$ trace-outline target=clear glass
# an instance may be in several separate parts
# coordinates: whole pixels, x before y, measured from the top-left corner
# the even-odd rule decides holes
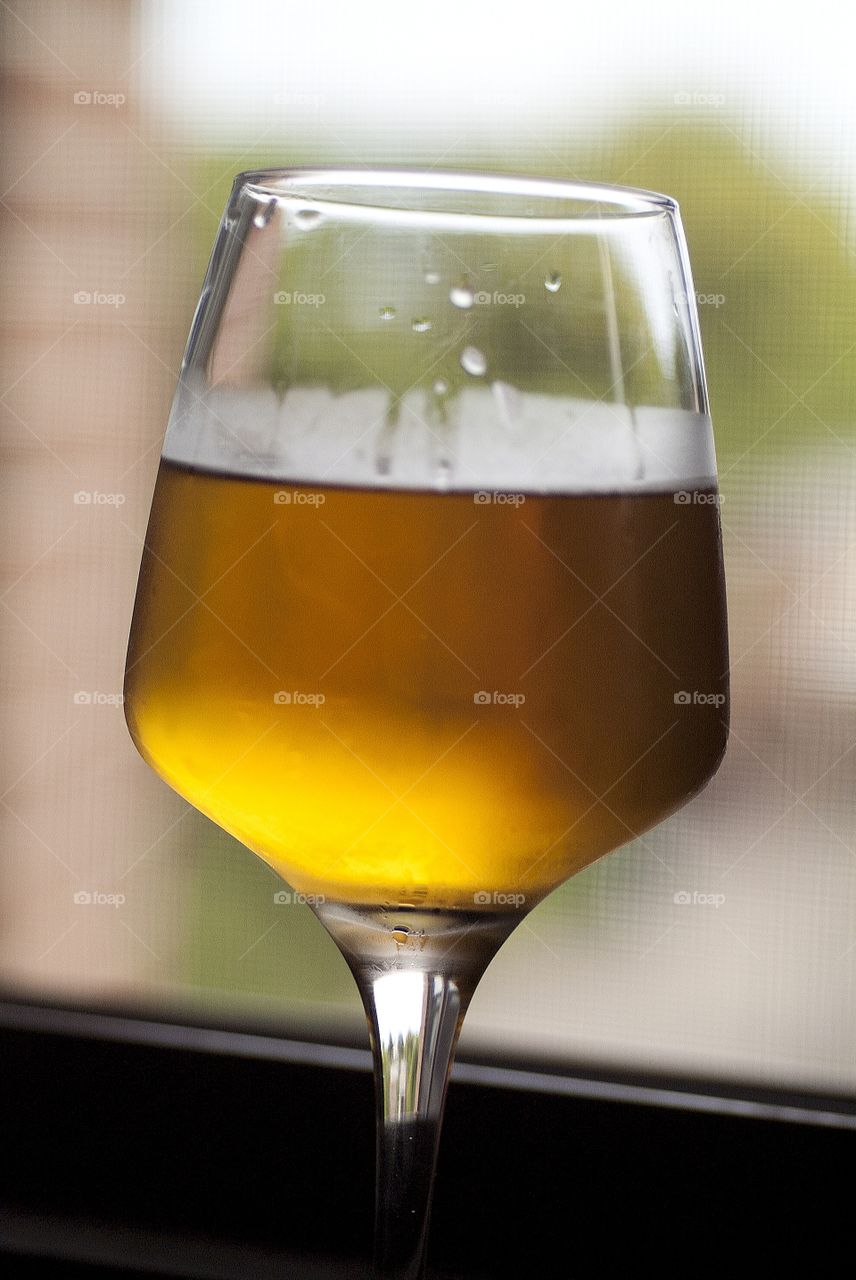
[[[235,182],[201,294],[170,418],[143,559],[128,656],[124,707],[141,754],[179,792],[266,861],[309,903],[348,961],[367,1011],[376,1068],[378,1115],[377,1270],[387,1277],[423,1276],[431,1192],[448,1074],[464,1014],[483,971],[513,929],[558,883],[674,812],[713,776],[725,748],[728,709],[726,623],[715,464],[693,288],[676,203],[653,192],[482,175],[287,170],[242,174]]]

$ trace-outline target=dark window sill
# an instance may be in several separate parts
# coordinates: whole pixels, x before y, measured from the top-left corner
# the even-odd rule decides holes
[[[0,1004],[3,1152],[0,1194],[6,1211],[0,1243],[20,1276],[47,1257],[54,1275],[142,1274],[205,1277],[349,1277],[367,1274],[373,1208],[374,1108],[367,1050],[234,1030],[7,1002]],[[579,1274],[579,1259],[595,1253],[599,1265],[660,1265],[687,1274],[719,1255],[743,1263],[807,1256],[845,1242],[850,1212],[849,1178],[840,1175],[856,1152],[856,1102],[851,1099],[782,1093],[677,1079],[646,1079],[460,1063],[450,1090],[432,1229],[432,1259],[437,1275],[467,1278]]]

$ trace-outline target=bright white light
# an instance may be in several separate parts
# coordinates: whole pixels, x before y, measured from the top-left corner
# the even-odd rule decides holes
[[[363,162],[362,140],[405,132],[455,141],[507,134],[512,143],[527,129],[540,129],[547,140],[590,134],[632,103],[647,111],[658,108],[677,122],[689,115],[718,112],[730,123],[748,114],[757,128],[778,134],[801,164],[814,155],[819,166],[828,164],[833,140],[839,167],[842,151],[856,152],[856,88],[850,45],[840,26],[846,7],[823,0],[806,10],[805,5],[721,0],[715,5],[690,5],[684,0],[614,0],[609,5],[556,3],[552,0],[442,0],[404,5],[398,0],[328,0],[318,4],[277,0],[184,0],[184,4],[145,0],[138,71],[148,100],[181,130],[249,146],[278,143],[298,126],[301,138],[322,141],[344,162]],[[822,139],[826,158],[816,152]]]

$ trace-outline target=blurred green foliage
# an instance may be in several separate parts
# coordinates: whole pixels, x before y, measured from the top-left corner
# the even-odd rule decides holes
[[[197,852],[191,861],[190,916],[186,933],[185,979],[195,988],[198,1000],[220,1006],[225,992],[231,997],[253,996],[255,1011],[282,1017],[293,1025],[312,1027],[318,1004],[340,1005],[354,1016],[360,1007],[356,989],[344,960],[306,904],[277,901],[287,887],[269,867],[199,813],[187,816]]]

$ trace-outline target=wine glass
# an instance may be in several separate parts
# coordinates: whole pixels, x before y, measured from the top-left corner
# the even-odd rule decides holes
[[[659,822],[697,792],[719,766],[727,735],[726,619],[714,455],[694,295],[677,204],[661,194],[613,187],[464,173],[271,169],[236,178],[202,289],[169,422],[143,556],[127,662],[125,707],[132,737],[145,759],[174,789],[271,865],[309,903],[348,961],[367,1011],[376,1071],[378,1118],[377,1271],[401,1279],[423,1276],[431,1190],[449,1068],[466,1007],[489,961],[523,917],[567,877]]]

